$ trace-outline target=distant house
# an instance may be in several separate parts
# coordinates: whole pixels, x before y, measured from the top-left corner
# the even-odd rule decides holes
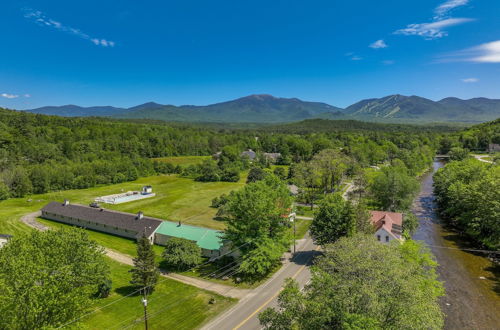
[[[382,242],[387,243],[393,240],[403,240],[402,233],[402,229],[403,217],[402,213],[398,213],[381,211],[370,211],[371,217],[370,219],[376,230],[375,235],[378,241]]]
[[[195,242],[202,250],[202,254],[207,257],[213,257],[221,255],[222,251],[228,248],[221,237],[222,232],[210,229],[186,225],[181,225],[181,223],[172,222],[145,216],[142,211],[134,214],[100,208],[96,208],[77,204],[70,204],[67,200],[63,203],[57,202],[52,202],[48,204],[41,210],[43,218],[98,231],[132,239],[139,239],[144,235],[148,238],[150,242],[160,245],[164,245],[169,238],[176,237],[187,239]]]
[[[9,242],[12,237],[11,235],[5,234],[0,234],[0,248],[1,248],[6,244]]]
[[[257,155],[252,149],[247,149],[249,150],[243,151],[240,155],[241,157],[245,157],[252,161],[255,160],[255,159]]]
[[[212,155],[212,157],[214,160],[218,160],[220,157],[222,153],[223,152],[219,151]]]
[[[296,196],[299,194],[299,190],[298,186],[294,185],[288,185],[288,189],[289,189],[291,195]]]
[[[263,157],[265,157],[269,162],[276,163],[281,156],[281,153],[263,153]]]
[[[500,144],[490,144],[488,145],[488,149],[487,151],[491,153],[498,152],[500,152]]]
[[[149,185],[147,186],[143,186],[141,193],[144,194],[151,194],[153,192],[152,188],[153,187]]]

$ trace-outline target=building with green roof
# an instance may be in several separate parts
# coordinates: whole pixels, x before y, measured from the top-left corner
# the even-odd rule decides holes
[[[167,240],[173,237],[181,238],[196,242],[196,243],[202,250],[203,256],[210,257],[219,256],[224,245],[222,237],[223,232],[211,229],[187,225],[169,221],[163,221],[160,226],[156,229],[154,242],[159,245],[165,245]]]

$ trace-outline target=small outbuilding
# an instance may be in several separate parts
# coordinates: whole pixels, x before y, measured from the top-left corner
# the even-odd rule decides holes
[[[12,237],[11,235],[5,234],[0,234],[0,248],[1,248],[9,242]]]

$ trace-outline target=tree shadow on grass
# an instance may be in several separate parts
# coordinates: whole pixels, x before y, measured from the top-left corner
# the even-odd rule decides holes
[[[127,295],[135,296],[139,296],[141,293],[137,286],[129,285],[128,286],[124,286],[116,288],[114,291],[115,292],[120,295],[123,296],[129,296]]]

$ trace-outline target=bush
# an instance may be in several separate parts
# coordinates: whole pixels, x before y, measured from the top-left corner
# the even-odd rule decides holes
[[[267,173],[266,174],[265,170],[260,167],[254,167],[250,169],[247,179],[246,183],[250,183],[255,182],[262,180],[266,177]]]
[[[179,271],[185,270],[193,267],[201,263],[202,259],[201,252],[201,248],[194,242],[186,239],[178,238],[173,237],[168,240],[165,245],[165,249],[162,255],[164,262],[169,269],[173,269]]]
[[[112,280],[108,278],[98,285],[97,292],[96,296],[99,298],[104,298],[108,297],[111,291],[112,287]]]
[[[240,174],[238,169],[234,168],[228,168],[230,169],[225,169],[222,173],[221,177],[221,181],[230,182],[238,182],[240,179]]]

